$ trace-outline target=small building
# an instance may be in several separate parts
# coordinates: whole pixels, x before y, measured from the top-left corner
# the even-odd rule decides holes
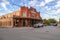
[[[0,27],[32,27],[34,24],[38,23],[42,23],[43,22],[41,16],[40,17],[40,12],[37,12],[35,8],[31,7],[30,8],[23,6],[21,6],[20,10],[15,11],[11,13],[9,13],[5,15],[0,16]]]

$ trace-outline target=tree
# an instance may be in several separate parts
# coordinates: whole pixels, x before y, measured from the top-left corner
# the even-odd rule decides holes
[[[56,23],[58,22],[54,19],[49,19],[47,20],[51,23]]]
[[[44,24],[50,25],[48,24],[52,23],[56,23],[58,22],[54,19],[50,19],[46,20],[48,19],[43,19]]]
[[[47,19],[43,19],[44,24],[45,24],[49,25],[49,21]]]

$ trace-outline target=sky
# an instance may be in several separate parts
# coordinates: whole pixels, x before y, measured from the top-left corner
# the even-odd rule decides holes
[[[40,14],[42,18],[42,19],[46,19],[53,18],[57,20],[58,21],[60,17],[60,0],[0,0],[0,16],[5,14],[10,13],[14,11],[19,10],[21,6],[25,6],[28,7],[33,6],[31,7],[36,8],[37,11],[41,13]]]

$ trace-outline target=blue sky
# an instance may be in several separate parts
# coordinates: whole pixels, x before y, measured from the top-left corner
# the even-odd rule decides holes
[[[0,15],[3,15],[20,9],[21,6],[27,6],[28,7],[32,6],[33,8],[36,8],[37,11],[40,12],[41,17],[44,19],[46,18],[46,19],[53,18],[57,20],[60,18],[60,0],[0,0]],[[16,5],[18,5],[17,7]],[[13,5],[16,4],[16,5]],[[13,3],[15,3],[13,4]],[[20,6],[20,7],[19,6]]]

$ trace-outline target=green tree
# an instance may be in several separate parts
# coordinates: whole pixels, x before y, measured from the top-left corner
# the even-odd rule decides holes
[[[47,20],[51,23],[56,23],[58,22],[54,19],[49,19]]]
[[[45,24],[49,25],[49,21],[46,19],[43,20],[44,24]]]
[[[48,24],[52,23],[56,23],[58,22],[54,19],[50,19],[46,20],[48,19],[43,19],[44,24],[50,25]]]

